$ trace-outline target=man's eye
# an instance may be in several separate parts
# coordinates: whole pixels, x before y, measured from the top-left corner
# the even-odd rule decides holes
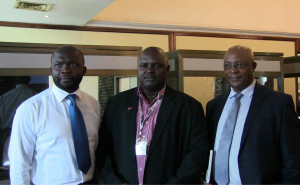
[[[233,66],[231,64],[227,63],[225,65],[224,63],[224,68],[227,69],[231,68]]]
[[[73,63],[72,62],[71,67],[78,67],[80,65],[77,63]]]
[[[155,64],[154,67],[156,69],[158,69],[162,67],[162,65],[160,64]]]
[[[246,65],[244,63],[240,62],[235,65],[239,68],[242,68]]]
[[[53,66],[57,67],[62,67],[62,64],[58,64],[58,63]]]
[[[142,68],[147,68],[148,65],[146,64],[140,64],[139,67]]]

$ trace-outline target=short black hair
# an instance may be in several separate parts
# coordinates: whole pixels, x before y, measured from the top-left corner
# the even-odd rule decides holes
[[[73,46],[69,45],[66,45],[62,46],[56,49],[52,54],[51,59],[51,63],[53,58],[53,57],[55,53],[77,53],[82,59],[84,65],[85,62],[84,57],[82,52],[80,50]]]

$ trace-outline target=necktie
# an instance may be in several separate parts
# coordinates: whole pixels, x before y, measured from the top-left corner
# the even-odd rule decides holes
[[[238,93],[234,96],[234,100],[233,102],[224,126],[220,140],[218,149],[216,153],[215,160],[215,180],[219,185],[228,184],[229,182],[229,156],[231,144],[237,117],[240,105],[240,98],[244,95],[240,93]]]
[[[88,140],[87,133],[84,121],[82,114],[80,110],[77,106],[75,100],[77,96],[76,94],[72,94],[67,96],[67,97],[71,102],[69,108],[69,112],[71,125],[75,151],[77,164],[79,169],[84,173],[86,174],[88,171],[91,165],[91,160]]]

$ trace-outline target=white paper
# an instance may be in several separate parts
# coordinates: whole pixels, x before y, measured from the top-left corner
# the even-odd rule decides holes
[[[146,155],[147,151],[147,141],[143,140],[139,140],[141,141],[136,141],[135,149],[136,153],[136,155]]]
[[[212,150],[210,150],[210,152],[208,164],[208,168],[206,172],[205,183],[209,183],[210,181],[212,167],[212,163],[214,151]]]

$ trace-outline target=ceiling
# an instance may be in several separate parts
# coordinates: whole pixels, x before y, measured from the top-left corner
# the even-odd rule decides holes
[[[0,21],[37,24],[58,25],[64,25],[98,27],[128,28],[158,30],[201,32],[235,33],[292,37],[300,37],[300,24],[297,23],[300,16],[299,8],[300,4],[300,0],[242,0],[228,0],[224,1],[218,0],[29,0],[26,2],[54,4],[52,8],[49,12],[41,12],[33,10],[23,10],[14,8],[16,0],[1,0],[0,13]],[[45,18],[46,14],[50,18]]]
[[[30,10],[16,9],[14,8],[16,0],[1,0],[0,11],[0,21],[16,22],[29,23],[46,24],[59,25],[69,25],[82,26],[86,24],[92,18],[113,2],[113,0],[29,0],[24,2],[38,3],[47,4],[53,4],[51,11],[45,12]],[[49,18],[44,17],[48,14]]]

